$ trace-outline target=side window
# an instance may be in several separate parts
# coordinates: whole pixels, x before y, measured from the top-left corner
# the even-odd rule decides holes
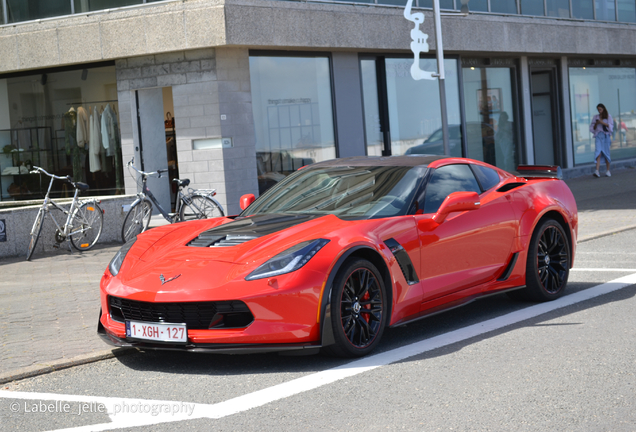
[[[462,191],[481,193],[479,185],[472,171],[468,165],[458,164],[456,165],[449,165],[436,169],[431,178],[426,188],[425,197],[424,213],[435,213],[446,197],[453,192]]]
[[[490,168],[485,167],[478,165],[472,165],[475,174],[484,191],[486,191],[492,188],[498,184],[501,180],[498,173],[494,170]]]

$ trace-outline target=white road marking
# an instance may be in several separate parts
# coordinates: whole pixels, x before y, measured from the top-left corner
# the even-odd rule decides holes
[[[636,272],[636,269],[613,268],[612,268],[572,268],[571,271],[579,271],[600,272],[628,272],[626,273]]]
[[[38,393],[0,391],[0,398],[8,399],[60,401],[104,404],[112,422],[58,430],[55,432],[70,431],[99,431],[150,425],[203,418],[218,419],[262,406],[295,395],[383,366],[436,349],[469,339],[499,329],[575,304],[636,284],[636,273],[581,291],[562,297],[554,301],[535,305],[495,318],[382,353],[370,356],[330,369],[215,404],[194,404],[177,401],[168,401]],[[177,407],[177,413],[161,412],[155,415],[151,412],[147,413],[131,412],[133,406],[139,407],[136,411],[155,406]],[[123,412],[126,405],[128,412]]]

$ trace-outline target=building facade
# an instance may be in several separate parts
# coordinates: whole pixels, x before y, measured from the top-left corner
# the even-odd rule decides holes
[[[189,178],[195,188],[214,188],[229,214],[239,213],[239,197],[246,193],[260,193],[304,164],[338,157],[443,152],[438,80],[414,80],[409,73],[415,58],[410,48],[413,23],[404,19],[404,1],[353,2],[240,0],[89,1],[85,0],[1,0],[0,33],[0,170],[3,201],[37,196],[40,182],[27,172],[30,164],[86,180],[97,194],[135,193],[139,185],[126,168],[127,161],[146,171],[169,167],[170,173],[149,186],[167,207],[173,192],[169,178]],[[594,167],[594,143],[588,127],[599,102],[604,104],[614,119],[611,152],[613,162],[636,160],[636,0],[441,0],[446,98],[451,154],[482,160],[512,171],[519,163],[560,165],[566,170]],[[429,52],[422,54],[417,65],[421,70],[436,71],[436,44],[431,1],[420,0],[414,9],[426,16],[419,29],[428,35]],[[462,3],[468,3],[469,14],[460,13]]]

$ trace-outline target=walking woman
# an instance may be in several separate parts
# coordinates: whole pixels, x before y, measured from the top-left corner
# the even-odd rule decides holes
[[[594,173],[594,177],[600,177],[599,169],[601,157],[605,158],[606,167],[607,169],[605,174],[607,177],[611,177],[610,166],[611,161],[610,152],[610,147],[613,128],[613,120],[607,111],[606,107],[602,104],[598,104],[597,109],[599,114],[594,116],[590,125],[590,132],[595,136],[595,151],[596,169]]]

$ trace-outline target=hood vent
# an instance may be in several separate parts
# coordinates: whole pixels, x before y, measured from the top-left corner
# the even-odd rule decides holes
[[[267,235],[284,230],[320,216],[316,215],[290,215],[273,214],[269,215],[257,215],[246,218],[238,219],[232,222],[221,225],[203,232],[197,237],[188,243],[187,246],[200,247],[227,247],[236,246],[251,240]]]
[[[201,235],[190,242],[187,246],[200,247],[227,247],[236,246],[257,238],[257,236],[239,235],[227,234],[229,235],[214,235],[203,233]]]

